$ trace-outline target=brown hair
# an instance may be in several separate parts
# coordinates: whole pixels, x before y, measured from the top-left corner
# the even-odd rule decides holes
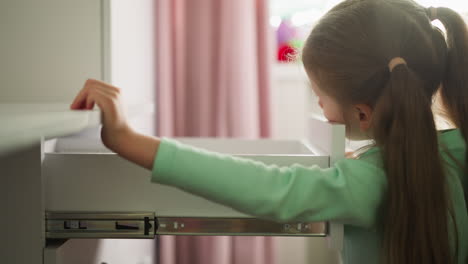
[[[449,44],[448,53],[443,33],[431,24],[426,9],[410,0],[347,0],[336,6],[325,15],[314,28],[307,40],[303,52],[302,59],[307,72],[316,79],[322,91],[337,99],[343,107],[364,103],[373,108],[372,125],[372,136],[381,150],[388,183],[386,199],[382,205],[381,225],[383,234],[382,260],[386,263],[452,263],[457,257],[457,251],[452,251],[450,239],[449,215],[456,225],[443,166],[439,151],[437,133],[431,108],[432,100],[442,80],[445,87],[442,92],[444,104],[448,105],[456,125],[465,125],[463,133],[468,139],[468,91],[462,70],[466,70],[467,61],[466,44],[466,29],[462,28],[459,17],[455,18],[454,12],[443,8],[439,14],[441,21],[448,26]],[[402,57],[408,63],[398,65],[390,72],[388,64],[394,57]],[[458,53],[451,51],[450,37],[463,31],[462,39],[451,41]]]
[[[450,9],[441,7],[434,9],[434,16],[430,19],[437,19],[442,22],[446,30],[446,36],[448,49],[447,60],[447,67],[445,75],[442,81],[442,88],[440,92],[443,106],[447,113],[450,120],[456,127],[460,128],[461,133],[466,142],[468,139],[468,79],[467,75],[468,65],[468,32],[466,24],[460,15]],[[468,201],[466,192],[465,194],[465,201]],[[468,163],[468,154],[466,157],[466,163]],[[464,171],[468,172],[465,165]],[[464,187],[465,191],[467,186]]]

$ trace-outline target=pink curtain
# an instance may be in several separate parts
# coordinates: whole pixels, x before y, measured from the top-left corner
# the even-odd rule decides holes
[[[267,0],[157,0],[157,88],[157,132],[159,136],[241,137],[246,138],[268,137],[270,133],[269,100],[270,60],[274,60],[269,33]],[[162,236],[159,242],[159,264],[183,264],[187,263],[224,264],[274,263],[272,252],[273,240],[267,237],[218,237]]]

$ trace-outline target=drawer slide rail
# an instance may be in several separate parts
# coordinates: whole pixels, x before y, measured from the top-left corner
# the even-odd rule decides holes
[[[196,217],[157,217],[154,213],[146,212],[124,213],[82,212],[46,212],[46,238],[51,239],[86,238],[153,238],[157,235],[195,235],[250,236],[289,236],[312,237],[326,237],[329,233],[329,223],[325,222],[311,222],[279,223],[271,221],[253,218]]]

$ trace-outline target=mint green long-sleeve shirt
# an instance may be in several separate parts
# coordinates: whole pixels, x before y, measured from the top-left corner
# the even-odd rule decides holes
[[[164,138],[155,157],[151,181],[170,185],[219,203],[229,206],[239,211],[256,217],[280,222],[293,221],[334,221],[344,224],[344,241],[343,260],[345,264],[364,263],[379,263],[379,251],[381,243],[381,235],[377,230],[377,213],[384,197],[387,183],[378,148],[372,148],[357,159],[347,159],[339,161],[332,167],[324,169],[314,166],[308,167],[296,164],[285,167],[264,164],[256,161],[208,151],[182,144],[174,140]],[[441,152],[448,169],[448,179],[458,228],[459,246],[459,263],[466,263],[468,256],[468,219],[463,191],[468,177],[456,163],[465,164],[465,144],[458,129],[440,133],[440,142],[456,160],[451,159],[444,151]]]

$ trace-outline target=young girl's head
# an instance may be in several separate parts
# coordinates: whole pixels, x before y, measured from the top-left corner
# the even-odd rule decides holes
[[[325,115],[329,120],[346,124],[348,137],[355,139],[373,138],[381,149],[388,180],[387,198],[383,205],[382,226],[384,232],[382,258],[389,263],[449,263],[455,256],[450,244],[447,212],[451,211],[450,197],[446,187],[443,167],[439,155],[438,140],[433,114],[431,109],[434,96],[440,89],[442,101],[453,123],[461,129],[464,136],[468,139],[468,85],[463,70],[468,71],[468,36],[464,22],[458,14],[447,8],[425,8],[410,0],[347,0],[336,6],[325,15],[313,29],[305,44],[302,57],[305,68]],[[446,35],[430,22],[437,18],[444,24]]]
[[[410,70],[422,83],[417,92],[421,94],[418,99],[423,100],[426,105],[431,105],[431,97],[436,91],[444,75],[446,59],[446,46],[444,37],[438,29],[432,26],[424,8],[408,1],[351,0],[343,2],[332,9],[314,28],[306,43],[303,53],[303,62],[315,90],[324,103],[333,99],[340,107],[343,121],[350,122],[352,131],[347,131],[350,137],[360,136],[349,132],[357,132],[361,131],[371,137],[370,122],[378,100],[390,100],[395,98],[382,97],[384,92],[391,93],[386,87],[391,85],[392,81],[398,81],[405,76],[399,76],[401,71]],[[407,66],[403,62],[397,65],[390,71],[389,65],[393,58],[403,58]],[[404,88],[394,91],[393,96],[406,96]],[[354,128],[356,119],[362,127]],[[414,102],[418,107],[424,102]]]

